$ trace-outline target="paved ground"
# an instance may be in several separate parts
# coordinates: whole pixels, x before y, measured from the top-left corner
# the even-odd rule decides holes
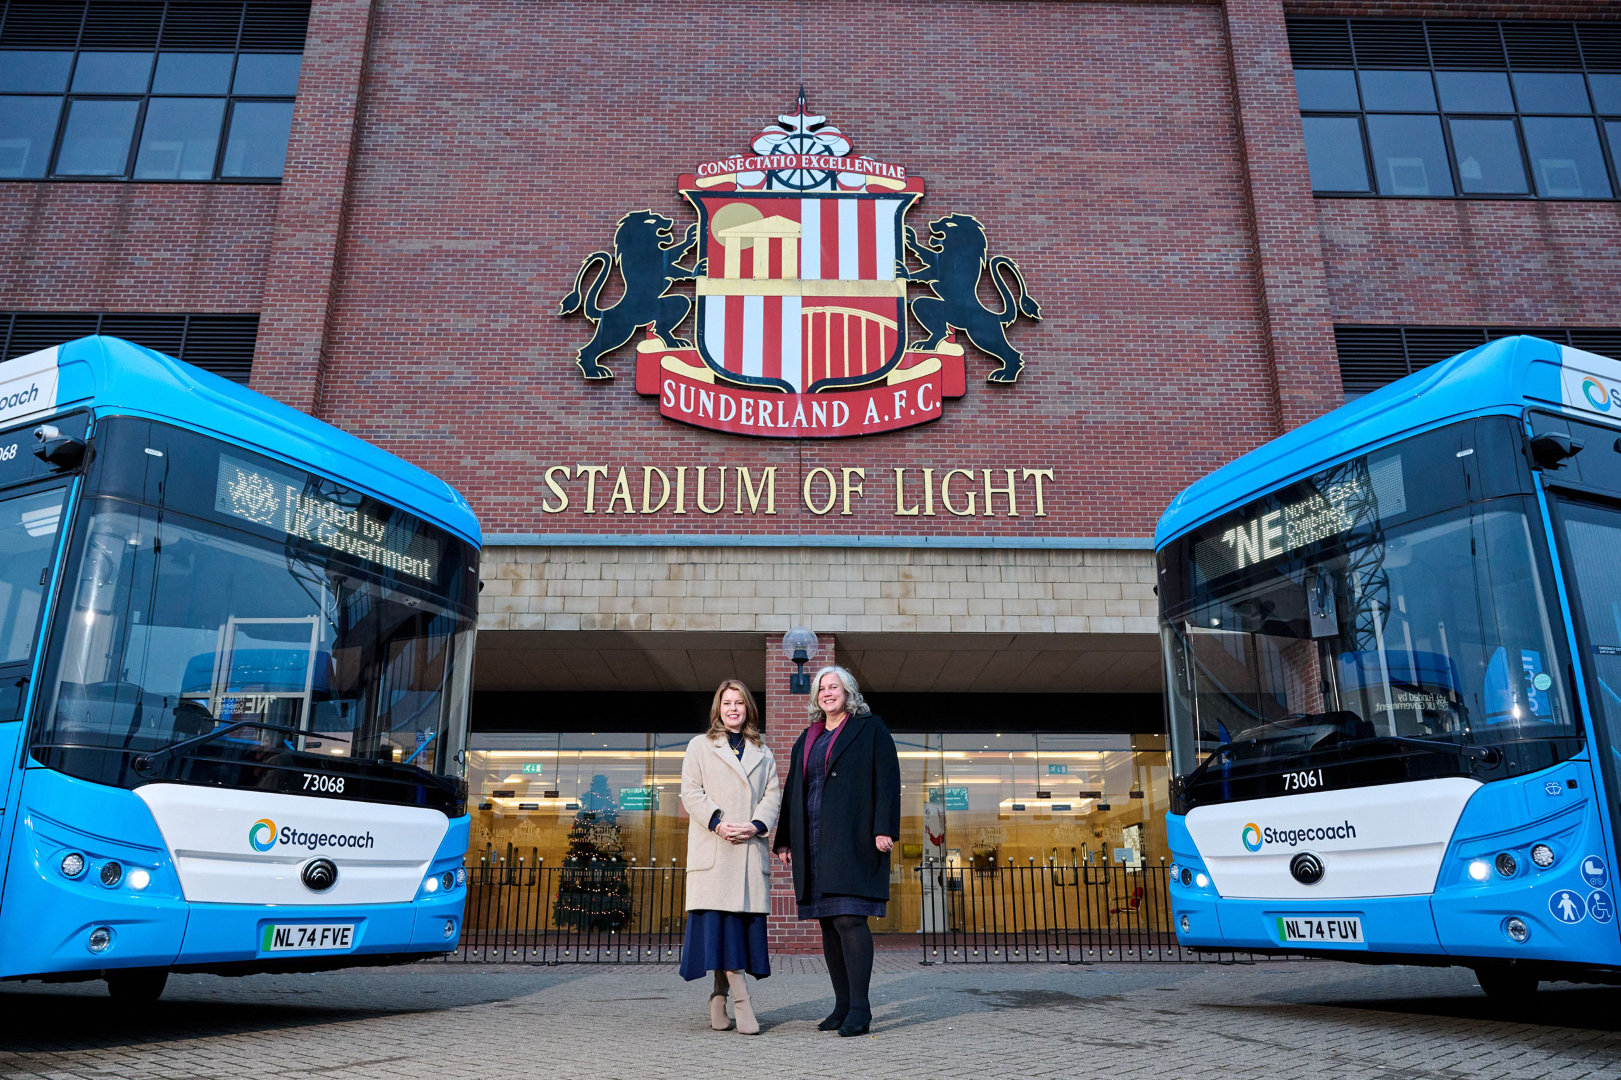
[[[702,984],[683,985],[670,967],[532,968],[440,964],[298,976],[176,977],[161,1003],[144,1016],[113,1005],[100,984],[0,986],[0,1075],[49,1077],[276,1078],[316,1077],[559,1080],[680,1077],[891,1078],[1249,1077],[1408,1080],[1489,1077],[1621,1077],[1621,989],[1546,987],[1529,1009],[1509,1011],[1486,1001],[1467,972],[1284,962],[1239,967],[1156,965],[920,967],[910,953],[880,957],[874,992],[878,1019],[872,1036],[846,1040],[814,1030],[830,1003],[819,961],[793,959],[755,991],[765,1031],[757,1038],[708,1031]]]

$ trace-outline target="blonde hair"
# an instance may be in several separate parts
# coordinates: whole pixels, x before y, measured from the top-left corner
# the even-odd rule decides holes
[[[831,665],[820,668],[812,682],[812,694],[808,712],[810,723],[825,722],[826,714],[818,704],[819,692],[822,680],[825,675],[832,674],[837,677],[846,694],[846,711],[849,716],[867,714],[870,710],[851,672],[842,666]]]
[[[742,695],[745,712],[745,719],[741,734],[756,744],[760,744],[763,725],[755,700],[746,685],[737,679],[727,679],[720,684],[713,697],[709,720],[709,727],[706,734],[711,740],[718,740],[730,734],[721,717],[722,698],[729,689],[737,691]]]

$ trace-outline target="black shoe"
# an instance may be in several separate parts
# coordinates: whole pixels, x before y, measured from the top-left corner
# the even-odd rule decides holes
[[[833,1031],[842,1027],[848,1013],[848,1007],[834,1009],[836,1010],[818,1024],[818,1030],[825,1031]]]
[[[860,1013],[852,1011],[838,1030],[838,1035],[842,1037],[850,1037],[868,1034],[871,1018],[870,1011]]]

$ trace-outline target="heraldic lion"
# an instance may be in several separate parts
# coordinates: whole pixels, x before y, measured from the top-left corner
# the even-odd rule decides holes
[[[1000,360],[1002,365],[986,376],[989,382],[1014,383],[1025,365],[1021,353],[1009,344],[1004,329],[1022,315],[1035,321],[1041,318],[1039,303],[1027,295],[1020,268],[1008,257],[987,258],[987,239],[980,221],[964,214],[951,214],[929,224],[930,239],[938,244],[920,245],[915,229],[906,228],[906,250],[924,264],[920,270],[907,269],[908,278],[930,285],[934,295],[911,300],[911,312],[929,336],[908,346],[914,350],[934,349],[952,326],[963,331],[978,349]],[[976,293],[980,275],[988,267],[1002,301],[1002,311],[992,312],[981,303]],[[1018,288],[1018,303],[1002,277],[1002,270],[1010,271]]]
[[[698,225],[690,224],[683,239],[664,244],[673,231],[674,221],[649,209],[624,215],[617,225],[614,254],[603,251],[593,252],[584,259],[577,274],[575,289],[561,301],[559,316],[566,316],[583,307],[586,317],[597,326],[592,339],[578,350],[577,360],[585,379],[609,379],[613,372],[599,362],[602,357],[627,343],[637,331],[650,324],[668,348],[689,348],[692,342],[674,336],[674,330],[685,320],[692,302],[683,295],[664,295],[673,281],[693,278],[702,268],[691,270],[675,265],[696,244]],[[617,262],[626,287],[619,301],[605,310],[596,303],[612,268]],[[599,264],[588,285],[585,281],[593,264]]]

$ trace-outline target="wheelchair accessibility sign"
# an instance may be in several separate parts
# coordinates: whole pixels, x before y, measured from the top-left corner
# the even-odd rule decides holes
[[[1596,921],[1602,923],[1610,922],[1614,913],[1613,904],[1607,893],[1600,891],[1593,891],[1587,899],[1588,914]]]

